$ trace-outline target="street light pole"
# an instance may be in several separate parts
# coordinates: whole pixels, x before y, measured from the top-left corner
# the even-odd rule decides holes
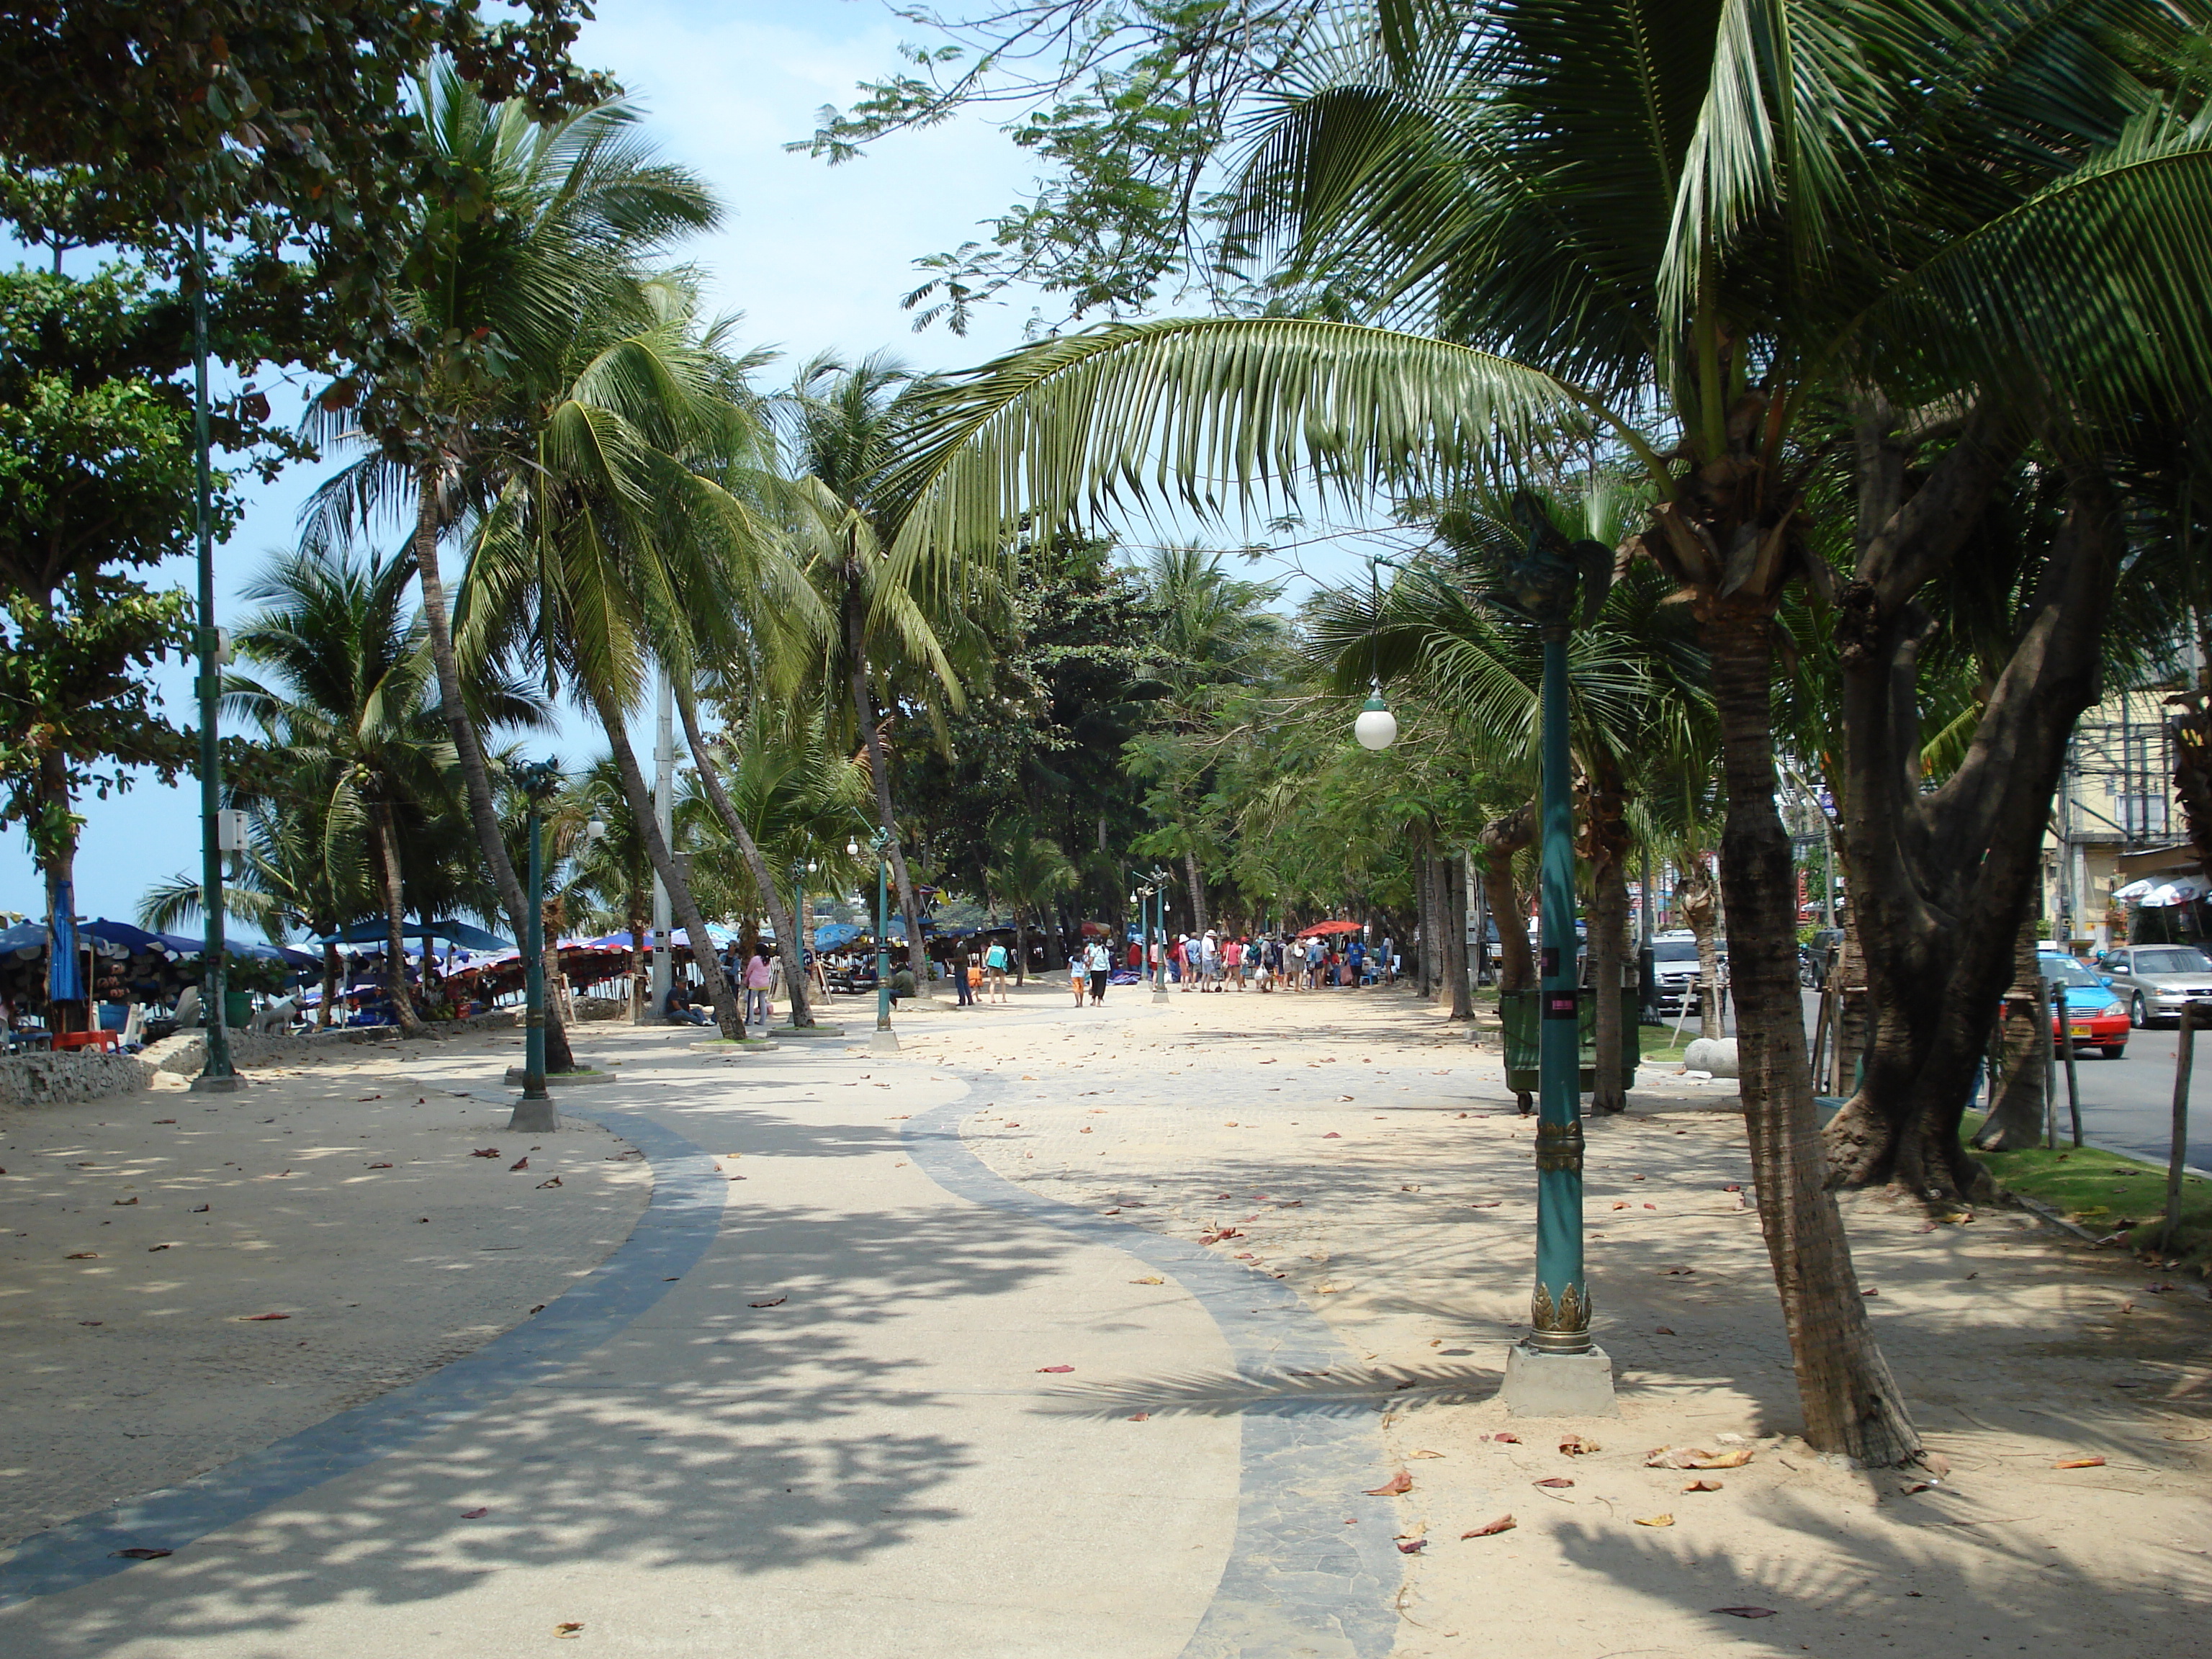
[[[1540,941],[1536,1267],[1529,1334],[1509,1352],[1502,1396],[1510,1412],[1534,1416],[1610,1415],[1614,1408],[1610,1360],[1591,1340],[1591,1302],[1583,1252],[1583,1146],[1579,1079],[1580,1023],[1566,654],[1579,579],[1583,622],[1593,620],[1610,582],[1613,553],[1598,542],[1566,544],[1536,498],[1523,492],[1515,500],[1514,512],[1528,532],[1527,550],[1506,569],[1506,588],[1485,597],[1538,624],[1542,640],[1540,763]],[[1596,994],[1618,995],[1618,988],[1600,987]]]
[[[878,862],[878,901],[877,908],[876,961],[878,984],[878,1004],[876,1026],[868,1047],[872,1054],[898,1053],[898,1041],[890,1024],[891,1000],[887,939],[888,913],[888,853],[890,842],[888,832],[879,828],[874,832],[870,843]]]
[[[558,783],[558,767],[550,760],[518,765],[514,773],[527,800],[528,890],[524,944],[526,1000],[523,1091],[507,1127],[514,1133],[550,1133],[560,1128],[560,1121],[546,1084],[545,1043],[546,987],[544,970],[543,911],[544,866],[542,823],[544,806]]]
[[[198,557],[199,753],[203,842],[203,907],[204,923],[203,981],[204,1066],[190,1086],[197,1092],[235,1092],[240,1086],[230,1054],[227,1019],[223,878],[220,824],[222,780],[217,726],[222,643],[216,622],[216,596],[212,550],[210,422],[208,382],[207,264],[204,220],[195,222],[193,238],[193,335],[195,383],[194,418],[196,459],[195,526]]]

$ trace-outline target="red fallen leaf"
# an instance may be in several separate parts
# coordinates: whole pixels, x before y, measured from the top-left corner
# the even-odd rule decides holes
[[[383,1098],[380,1093],[366,1097],[357,1097],[358,1102],[365,1102],[377,1100]]]
[[[166,1558],[173,1553],[170,1549],[148,1547],[131,1547],[112,1553],[112,1558],[138,1560],[149,1560]]]
[[[1479,1208],[1498,1207],[1500,1200],[1477,1201],[1469,1207]]]
[[[118,1206],[134,1206],[139,1203],[138,1196],[134,1195],[129,1198],[111,1200],[112,1204]]]
[[[1496,1535],[1516,1528],[1517,1523],[1512,1515],[1507,1514],[1484,1526],[1462,1534],[1462,1540],[1466,1540]]]
[[[1867,1287],[1861,1291],[1863,1297],[1877,1297],[1881,1294],[1877,1287]]]
[[[1723,1483],[1699,1479],[1686,1485],[1682,1489],[1686,1492],[1711,1492],[1723,1490]]]
[[[461,1512],[460,1518],[470,1520],[483,1518],[489,1513],[489,1507],[480,1507],[469,1510]]]
[[[561,1177],[556,1176],[538,1184],[538,1189],[541,1190],[562,1187],[562,1182]]]
[[[1130,1416],[1127,1420],[1139,1423],[1149,1420],[1150,1413],[1143,1412],[1139,1412]]]
[[[98,1259],[98,1253],[87,1251],[70,1254],[65,1260],[74,1260]]]
[[[1396,1547],[1400,1553],[1410,1555],[1419,1553],[1424,1549],[1427,1541],[1425,1538],[1419,1538],[1396,1541]]]
[[[546,1304],[536,1304],[527,1311],[531,1316],[544,1310]]]
[[[523,1171],[528,1168],[528,1158],[526,1155],[509,1166],[510,1172]]]
[[[1064,1374],[1072,1373],[1075,1369],[1072,1364],[1056,1364],[1036,1368],[1038,1374]]]
[[[787,1296],[777,1296],[773,1297],[750,1303],[748,1306],[757,1309],[767,1309],[782,1305],[788,1300]]]
[[[1595,1454],[1602,1449],[1599,1443],[1575,1435],[1571,1435],[1559,1441],[1559,1449],[1563,1455],[1572,1456]]]
[[[1414,1486],[1409,1473],[1401,1469],[1395,1474],[1382,1486],[1366,1491],[1365,1495],[1375,1496],[1398,1496],[1410,1492]]]
[[[1610,1206],[1615,1211],[1626,1209],[1631,1206],[1626,1201],[1617,1201]]]
[[[90,1327],[99,1327],[105,1322],[98,1320],[82,1320],[77,1322],[81,1326]]]
[[[1518,1435],[1508,1431],[1502,1431],[1485,1437],[1494,1442],[1516,1444],[1522,1443]]]
[[[2105,1467],[2106,1460],[2101,1456],[2091,1456],[2083,1458],[2063,1460],[2053,1464],[2054,1468],[2062,1470]]]
[[[1733,1606],[1715,1608],[1711,1610],[1714,1613],[1747,1619],[1761,1619],[1776,1615],[1776,1609],[1747,1606]]]
[[[1536,1480],[1534,1484],[1540,1488],[1553,1489],[1565,1489],[1573,1487],[1576,1483],[1572,1479],[1565,1477],[1552,1477]]]
[[[391,1162],[379,1162],[371,1164],[366,1167],[374,1170],[386,1170],[394,1167]]]
[[[1724,1192],[1737,1193],[1741,1191],[1741,1186],[1736,1183],[1728,1183],[1722,1188]]]
[[[1657,1207],[1656,1203],[1645,1202],[1643,1206],[1648,1210],[1652,1210],[1656,1211]]]
[[[470,1156],[476,1158],[492,1158],[500,1156],[500,1151],[495,1147],[471,1151]]]
[[[154,1120],[153,1122],[157,1125],[174,1125],[178,1120],[171,1119]]]
[[[287,1320],[291,1316],[288,1314],[278,1312],[274,1312],[254,1316],[243,1316],[247,1322],[262,1322]]]
[[[1332,1131],[1325,1133],[1322,1138],[1328,1139],[1337,1139],[1341,1137],[1338,1132]]]

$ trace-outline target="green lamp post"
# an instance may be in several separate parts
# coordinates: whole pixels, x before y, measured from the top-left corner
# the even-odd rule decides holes
[[[876,963],[878,987],[876,1025],[868,1047],[872,1054],[898,1053],[898,1042],[891,1024],[891,997],[887,939],[888,913],[888,852],[891,842],[889,833],[879,827],[872,836],[868,846],[877,858],[878,867],[878,896],[876,921]],[[848,855],[858,856],[860,850],[857,842],[848,841]]]
[[[1516,495],[1513,509],[1530,537],[1523,555],[1507,568],[1505,587],[1485,594],[1489,602],[1534,622],[1541,632],[1539,1114],[1536,1137],[1538,1236],[1529,1333],[1509,1353],[1503,1397],[1512,1412],[1542,1416],[1604,1414],[1613,1410],[1610,1360],[1591,1341],[1592,1304],[1583,1253],[1583,1146],[1579,1080],[1579,1000],[1566,650],[1580,585],[1583,623],[1593,620],[1610,583],[1613,554],[1598,542],[1566,543],[1533,495]]]

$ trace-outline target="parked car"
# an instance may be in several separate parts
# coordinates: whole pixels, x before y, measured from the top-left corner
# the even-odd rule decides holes
[[[1844,931],[1838,927],[1816,930],[1808,944],[1800,948],[1800,976],[1802,984],[1808,988],[1824,989],[1832,952],[1842,941]]]
[[[1698,955],[1694,936],[1686,932],[1662,933],[1653,938],[1654,972],[1657,1003],[1662,1013],[1671,1014],[1700,1011]]]
[[[2133,1026],[2144,1027],[2154,1021],[2178,1023],[2183,1004],[2192,999],[2212,999],[2212,959],[2193,946],[2164,944],[2116,947],[2107,951],[2103,959],[2104,982],[2126,1004]]]
[[[2062,1016],[2077,1054],[2085,1047],[2097,1047],[2106,1059],[2123,1059],[2131,1025],[2128,1004],[2118,998],[2106,980],[2069,956],[2054,952],[2040,952],[2037,960],[2043,976],[2052,987],[2052,1042],[2058,1042]]]

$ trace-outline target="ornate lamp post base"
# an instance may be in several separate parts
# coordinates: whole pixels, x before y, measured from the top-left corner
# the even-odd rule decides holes
[[[1511,1415],[1564,1419],[1617,1415],[1611,1359],[1601,1349],[1593,1346],[1571,1353],[1546,1352],[1534,1346],[1534,1337],[1508,1350],[1504,1380],[1498,1396]]]
[[[219,1075],[203,1073],[191,1078],[187,1091],[196,1093],[228,1093],[239,1091],[244,1085],[244,1079],[234,1073]]]
[[[562,1127],[555,1103],[550,1097],[532,1099],[526,1096],[516,1101],[507,1129],[511,1133],[551,1133],[558,1131]]]
[[[896,1031],[887,1026],[872,1031],[867,1043],[867,1052],[872,1054],[881,1055],[895,1054],[900,1052],[900,1045]]]

